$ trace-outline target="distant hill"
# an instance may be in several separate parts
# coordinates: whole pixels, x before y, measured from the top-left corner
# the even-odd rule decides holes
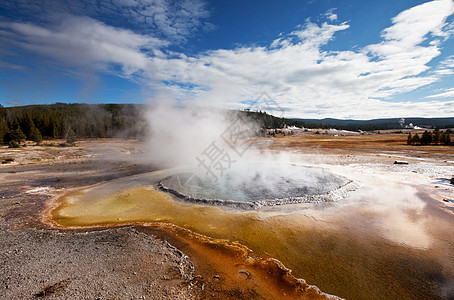
[[[450,118],[405,118],[404,127],[400,123],[401,119],[397,118],[378,119],[366,120],[347,120],[327,118],[323,119],[291,119],[299,123],[303,126],[309,128],[333,128],[356,131],[360,130],[365,131],[396,129],[408,128],[409,124],[413,124],[415,126],[426,128],[433,128],[438,127],[441,129],[450,128],[454,128],[454,117]]]
[[[16,107],[2,107],[0,104],[0,143],[8,143],[11,139],[28,140],[33,140],[43,138],[66,139],[69,133],[81,138],[131,137],[138,137],[143,136],[146,128],[146,123],[140,113],[144,107],[131,104],[75,104],[57,103],[49,105],[32,105]],[[17,136],[21,138],[14,138]]]
[[[27,140],[39,141],[43,138],[66,139],[70,135],[79,138],[107,138],[111,137],[140,138],[145,136],[148,126],[143,114],[146,109],[144,104],[75,104],[58,103],[49,105],[32,105],[16,107],[4,107],[0,105],[0,143],[8,143],[12,140],[22,141]],[[233,114],[237,113],[258,123],[263,128],[282,128],[286,126],[294,126],[310,128],[333,128],[357,131],[361,130],[366,131],[405,128],[400,125],[398,118],[361,121],[357,120],[323,119],[297,119],[279,118],[263,112],[241,111],[228,111]],[[404,125],[412,124],[419,127],[432,128],[438,127],[441,129],[454,127],[454,118],[407,118]]]
[[[148,126],[143,113],[147,110],[144,104],[83,104],[75,103],[71,104],[61,103],[46,105],[32,105],[12,107],[4,107],[0,105],[0,144],[7,144],[12,140],[19,142],[26,140],[39,141],[43,139],[66,139],[70,135],[80,138],[109,138],[113,137],[128,138],[143,138],[146,134]],[[238,113],[260,124],[262,128],[281,128],[287,126],[300,126],[299,122],[287,119],[278,118],[263,112],[235,111],[228,111],[233,114]],[[173,120],[168,120],[170,125]]]

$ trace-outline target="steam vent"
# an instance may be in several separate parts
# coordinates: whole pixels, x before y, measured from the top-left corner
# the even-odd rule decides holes
[[[297,165],[269,164],[249,164],[243,168],[237,168],[230,170],[221,177],[205,176],[199,176],[193,173],[181,173],[172,175],[159,182],[158,186],[161,190],[172,193],[178,197],[190,202],[229,206],[244,209],[256,209],[260,207],[298,203],[309,203],[330,202],[338,200],[346,196],[348,192],[355,188],[353,182],[345,177],[336,175],[320,168]]]

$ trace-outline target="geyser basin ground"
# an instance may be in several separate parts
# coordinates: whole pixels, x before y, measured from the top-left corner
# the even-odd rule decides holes
[[[292,270],[295,276],[319,287],[322,291],[352,299],[371,299],[383,294],[383,299],[436,299],[438,294],[442,294],[449,273],[452,268],[452,234],[446,222],[452,225],[451,218],[444,213],[432,213],[430,205],[426,208],[410,186],[395,182],[387,170],[383,175],[376,174],[379,167],[375,164],[373,168],[361,169],[340,166],[334,169],[338,174],[347,174],[361,186],[349,196],[341,201],[320,204],[298,204],[250,211],[228,210],[206,205],[196,205],[176,199],[148,184],[156,183],[177,171],[173,170],[162,171],[115,180],[87,189],[74,192],[55,200],[53,209],[48,210],[48,221],[60,227],[75,228],[137,224],[167,224],[170,228],[173,224],[204,236],[227,241],[235,241],[250,248],[257,254],[275,257]]]
[[[383,134],[348,138],[313,135],[316,140],[311,148],[308,140],[295,137],[276,139],[273,144],[279,152],[294,145],[299,151],[292,161],[300,163],[312,162],[336,174],[344,175],[358,184],[359,188],[342,200],[328,203],[288,205],[245,211],[188,203],[156,189],[155,183],[182,170],[167,170],[118,179],[85,189],[68,193],[64,196],[53,200],[54,209],[48,210],[48,221],[61,228],[84,227],[86,231],[95,226],[122,226],[133,223],[175,225],[207,237],[237,242],[251,249],[257,254],[276,258],[293,271],[295,276],[319,287],[322,291],[350,299],[443,299],[442,295],[448,295],[454,273],[453,224],[452,214],[438,208],[437,202],[431,194],[443,192],[444,188],[434,188],[433,180],[453,174],[453,165],[443,160],[454,161],[451,155],[434,146],[430,153],[422,154],[420,147],[403,150],[406,146],[403,135],[395,135],[398,145],[391,147],[382,141],[390,136]],[[194,253],[200,253],[200,261],[218,261],[212,253],[195,249]],[[406,158],[411,164],[404,166],[392,164],[403,152],[416,159]],[[328,148],[318,148],[319,141],[330,143]],[[193,258],[187,247],[176,247]],[[231,261],[221,260],[220,265],[233,265]],[[419,188],[428,189],[421,195],[417,194]],[[369,144],[370,139],[379,139],[377,143]],[[392,154],[388,151],[395,149],[401,152]],[[353,141],[357,148],[351,149]],[[440,200],[443,206],[450,205]],[[421,155],[427,159],[422,162]]]
[[[342,176],[336,175],[326,170],[320,168],[291,164],[260,163],[250,163],[241,168],[237,167],[218,179],[208,176],[198,176],[192,173],[183,173],[172,175],[159,182],[158,186],[162,190],[170,192],[179,197],[192,202],[199,202],[211,204],[232,206],[238,208],[253,208],[294,203],[327,202],[337,200],[343,196],[350,190],[354,188],[352,181]]]
[[[258,254],[265,253],[280,260],[299,277],[329,293],[351,299],[452,299],[454,290],[447,280],[454,277],[454,205],[442,199],[452,199],[454,187],[440,178],[450,178],[454,172],[454,147],[431,146],[417,147],[407,145],[405,134],[387,134],[340,137],[325,135],[289,136],[272,139],[271,147],[280,153],[285,149],[295,154],[290,161],[305,164],[310,162],[353,180],[359,187],[343,200],[329,203],[288,205],[262,208],[255,211],[242,211],[189,203],[147,186],[179,171],[151,173],[127,177],[150,168],[131,161],[131,152],[138,147],[138,142],[115,140],[80,142],[81,147],[27,147],[14,150],[3,147],[0,153],[16,160],[13,164],[2,165],[0,193],[4,263],[0,273],[13,276],[1,289],[5,299],[24,299],[41,290],[44,284],[52,284],[71,276],[73,280],[57,297],[62,298],[130,298],[134,297],[163,298],[156,295],[168,295],[169,289],[148,285],[155,271],[158,276],[168,276],[170,263],[144,259],[147,247],[132,243],[128,236],[116,234],[117,230],[136,236],[129,226],[123,229],[90,230],[92,226],[103,224],[114,227],[141,220],[151,225],[158,221],[175,224],[206,236],[236,241],[251,248]],[[194,251],[170,238],[184,236],[173,234],[161,237],[190,257],[199,275],[206,279],[203,291],[210,295],[209,281],[216,281],[219,270],[212,271],[213,261],[223,268],[237,267],[231,260],[220,260],[212,253],[219,247],[204,243],[211,251],[204,251],[194,242]],[[37,222],[42,202],[52,195],[64,193],[68,195],[51,200],[56,210],[47,211],[49,216],[59,217],[58,211],[64,212],[60,219],[51,220],[60,228],[84,227],[83,231],[63,230],[50,230]],[[123,267],[140,263],[143,271],[133,276],[133,270]],[[170,279],[159,283],[167,283],[180,290],[181,282]],[[112,263],[93,265],[92,257],[101,261],[107,256]],[[393,165],[394,160],[408,160],[410,165]],[[153,241],[157,232],[147,232],[147,240]],[[223,298],[222,290],[216,284],[216,296]],[[415,187],[423,189],[426,196],[416,194]],[[153,263],[159,263],[164,273],[158,272]],[[246,278],[237,288],[254,281]],[[140,285],[145,288],[141,293],[133,289]],[[87,246],[78,236],[91,241]],[[84,188],[70,193],[68,188]],[[89,188],[85,186],[101,182],[103,183]],[[84,260],[80,253],[87,253]]]

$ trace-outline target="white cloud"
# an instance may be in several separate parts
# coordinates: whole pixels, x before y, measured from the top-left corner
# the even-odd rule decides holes
[[[134,33],[130,30],[114,28],[87,17],[77,17],[65,15],[57,25],[45,28],[36,25],[21,23],[1,23],[0,28],[7,31],[8,42],[18,45],[32,52],[57,60],[67,66],[73,66],[87,70],[108,70],[113,64],[120,66],[123,75],[130,75],[137,72],[141,72],[146,69],[150,59],[143,51],[152,51],[168,44],[167,42],[151,37]]]
[[[425,97],[428,98],[454,98],[454,88],[450,88],[452,89],[448,89],[441,93],[436,94]]]
[[[393,19],[393,25],[383,31],[382,37],[385,38],[383,42],[365,47],[364,51],[373,55],[380,59],[376,64],[376,70],[382,73],[386,73],[391,82],[384,82],[382,89],[383,93],[378,93],[377,97],[387,97],[395,94],[413,90],[421,86],[427,85],[437,80],[437,78],[419,75],[430,68],[427,65],[431,60],[440,54],[440,38],[447,38],[447,32],[442,30],[447,25],[446,21],[447,17],[454,13],[454,6],[452,1],[446,1],[445,0],[428,2],[409,9],[401,13]],[[428,46],[421,45],[424,41],[429,41]],[[437,41],[431,44],[430,41]]]
[[[454,68],[454,57],[452,56],[449,57],[440,63],[442,67],[447,68]]]
[[[106,71],[115,66],[120,66],[119,76],[130,76],[138,74],[153,87],[166,86],[185,101],[197,101],[209,105],[237,108],[248,107],[240,101],[253,100],[265,90],[285,110],[288,117],[324,117],[359,118],[450,115],[454,113],[454,100],[441,102],[433,100],[414,102],[392,102],[388,98],[429,85],[451,70],[451,61],[447,60],[439,68],[432,71],[427,64],[441,53],[443,41],[449,37],[451,27],[445,22],[454,11],[453,1],[442,0],[425,3],[407,10],[392,19],[393,25],[383,30],[381,42],[357,50],[341,51],[326,51],[325,47],[339,31],[348,30],[349,24],[337,22],[331,15],[332,23],[326,22],[319,25],[309,21],[288,34],[284,34],[267,46],[241,47],[234,49],[211,50],[192,57],[166,50],[167,42],[150,36],[114,27],[87,17],[68,17],[56,20],[54,25],[41,26],[21,23],[0,23],[0,37],[29,50],[77,67]],[[206,12],[202,6],[193,8],[182,5],[182,10],[193,16],[198,16],[192,25],[176,24],[163,7],[154,18],[153,24],[158,24],[167,36],[184,32],[183,28],[197,28]],[[127,8],[142,5],[140,11],[146,11],[143,0],[117,0],[117,5]],[[162,2],[150,0],[156,10]],[[134,16],[138,21],[141,16]]]
[[[108,25],[117,27],[132,26],[142,33],[149,34],[174,41],[185,42],[191,35],[200,30],[213,27],[206,19],[211,15],[204,0],[181,0],[177,1],[157,0],[77,0],[65,1],[31,0],[16,0],[14,1],[0,1],[0,11],[11,12],[12,14],[28,21],[48,22],[49,18],[53,18],[56,15],[62,14],[66,15],[87,16],[100,21]]]
[[[270,93],[281,106],[289,111],[288,116],[319,116],[369,118],[380,116],[396,116],[453,114],[452,106],[446,105],[444,111],[436,101],[422,102],[390,102],[385,99],[435,83],[439,78],[436,74],[426,72],[430,69],[427,64],[441,53],[440,44],[420,45],[444,35],[443,29],[448,16],[453,13],[452,1],[434,1],[412,8],[398,15],[393,21],[393,25],[383,31],[383,41],[378,44],[370,45],[358,51],[324,51],[321,47],[333,39],[336,32],[348,29],[349,25],[344,23],[337,25],[326,23],[319,25],[309,22],[287,35],[283,35],[272,43],[270,47],[247,47],[230,50],[222,50],[210,51],[197,57],[172,60],[152,60],[155,78],[200,86],[198,97],[213,102],[217,100],[239,108],[243,106],[231,99],[253,99],[263,91]],[[186,87],[173,84],[172,88],[179,94],[184,94]]]
[[[433,72],[436,73],[438,75],[443,76],[450,75],[454,74],[454,57],[452,56],[450,56],[447,58],[441,62],[440,61],[438,68]]]
[[[325,16],[328,20],[333,21],[337,20],[338,18],[337,14],[334,13],[335,9],[330,9],[326,14],[325,12]]]
[[[346,117],[347,115],[361,118],[376,117],[379,112],[382,116],[426,115],[453,114],[452,107],[448,105],[445,110],[439,110],[436,101],[415,103],[410,101],[398,103],[389,102],[385,99],[437,82],[439,74],[427,73],[430,69],[427,64],[441,53],[441,41],[448,36],[443,30],[446,26],[446,18],[454,12],[452,1],[434,1],[415,7],[403,12],[393,19],[393,25],[383,31],[383,41],[378,44],[370,45],[358,51],[325,51],[320,48],[333,39],[335,32],[348,29],[348,24],[335,25],[326,23],[319,25],[309,22],[296,30],[274,41],[270,47],[256,47],[211,51],[190,61],[161,61],[164,70],[175,70],[172,76],[179,79],[183,82],[196,84],[206,88],[209,92],[202,91],[200,96],[212,99],[216,97],[231,99],[252,99],[264,90],[273,95],[280,105],[290,110],[293,116],[301,115]],[[220,96],[215,90],[219,87],[226,91],[229,84],[232,88],[226,95]],[[181,65],[186,63],[187,68],[182,68],[180,74],[175,64]],[[159,76],[167,79],[167,74],[160,72]],[[440,42],[430,44],[434,39]]]
[[[447,25],[445,22],[448,16],[454,12],[454,5],[452,1],[448,0],[437,0],[435,1],[427,2],[404,11],[392,19],[394,25],[383,31],[383,38],[388,41],[398,41],[404,45],[414,46],[419,44],[424,41],[425,37],[429,34],[440,37],[446,37],[447,32],[442,29]]]
[[[329,24],[325,22],[320,26],[314,23],[307,21],[304,26],[300,26],[297,30],[293,31],[289,34],[279,38],[272,42],[271,46],[272,48],[283,47],[287,47],[294,44],[298,43],[302,43],[309,46],[314,47],[319,47],[327,43],[333,39],[333,35],[338,31],[349,29],[349,25],[345,23],[338,25]]]

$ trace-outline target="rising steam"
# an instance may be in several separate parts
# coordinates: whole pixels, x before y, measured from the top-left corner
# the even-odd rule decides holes
[[[180,105],[176,99],[168,95],[161,95],[149,107],[146,116],[149,126],[149,136],[147,144],[147,152],[154,164],[162,168],[177,167],[192,167],[196,171],[195,165],[199,164],[197,159],[201,157],[213,143],[219,150],[233,155],[231,147],[226,141],[226,131],[234,125],[238,123],[238,112],[198,105]],[[257,131],[259,127],[256,123],[241,117],[242,127],[246,127],[252,132]],[[237,162],[239,157],[231,159]]]

